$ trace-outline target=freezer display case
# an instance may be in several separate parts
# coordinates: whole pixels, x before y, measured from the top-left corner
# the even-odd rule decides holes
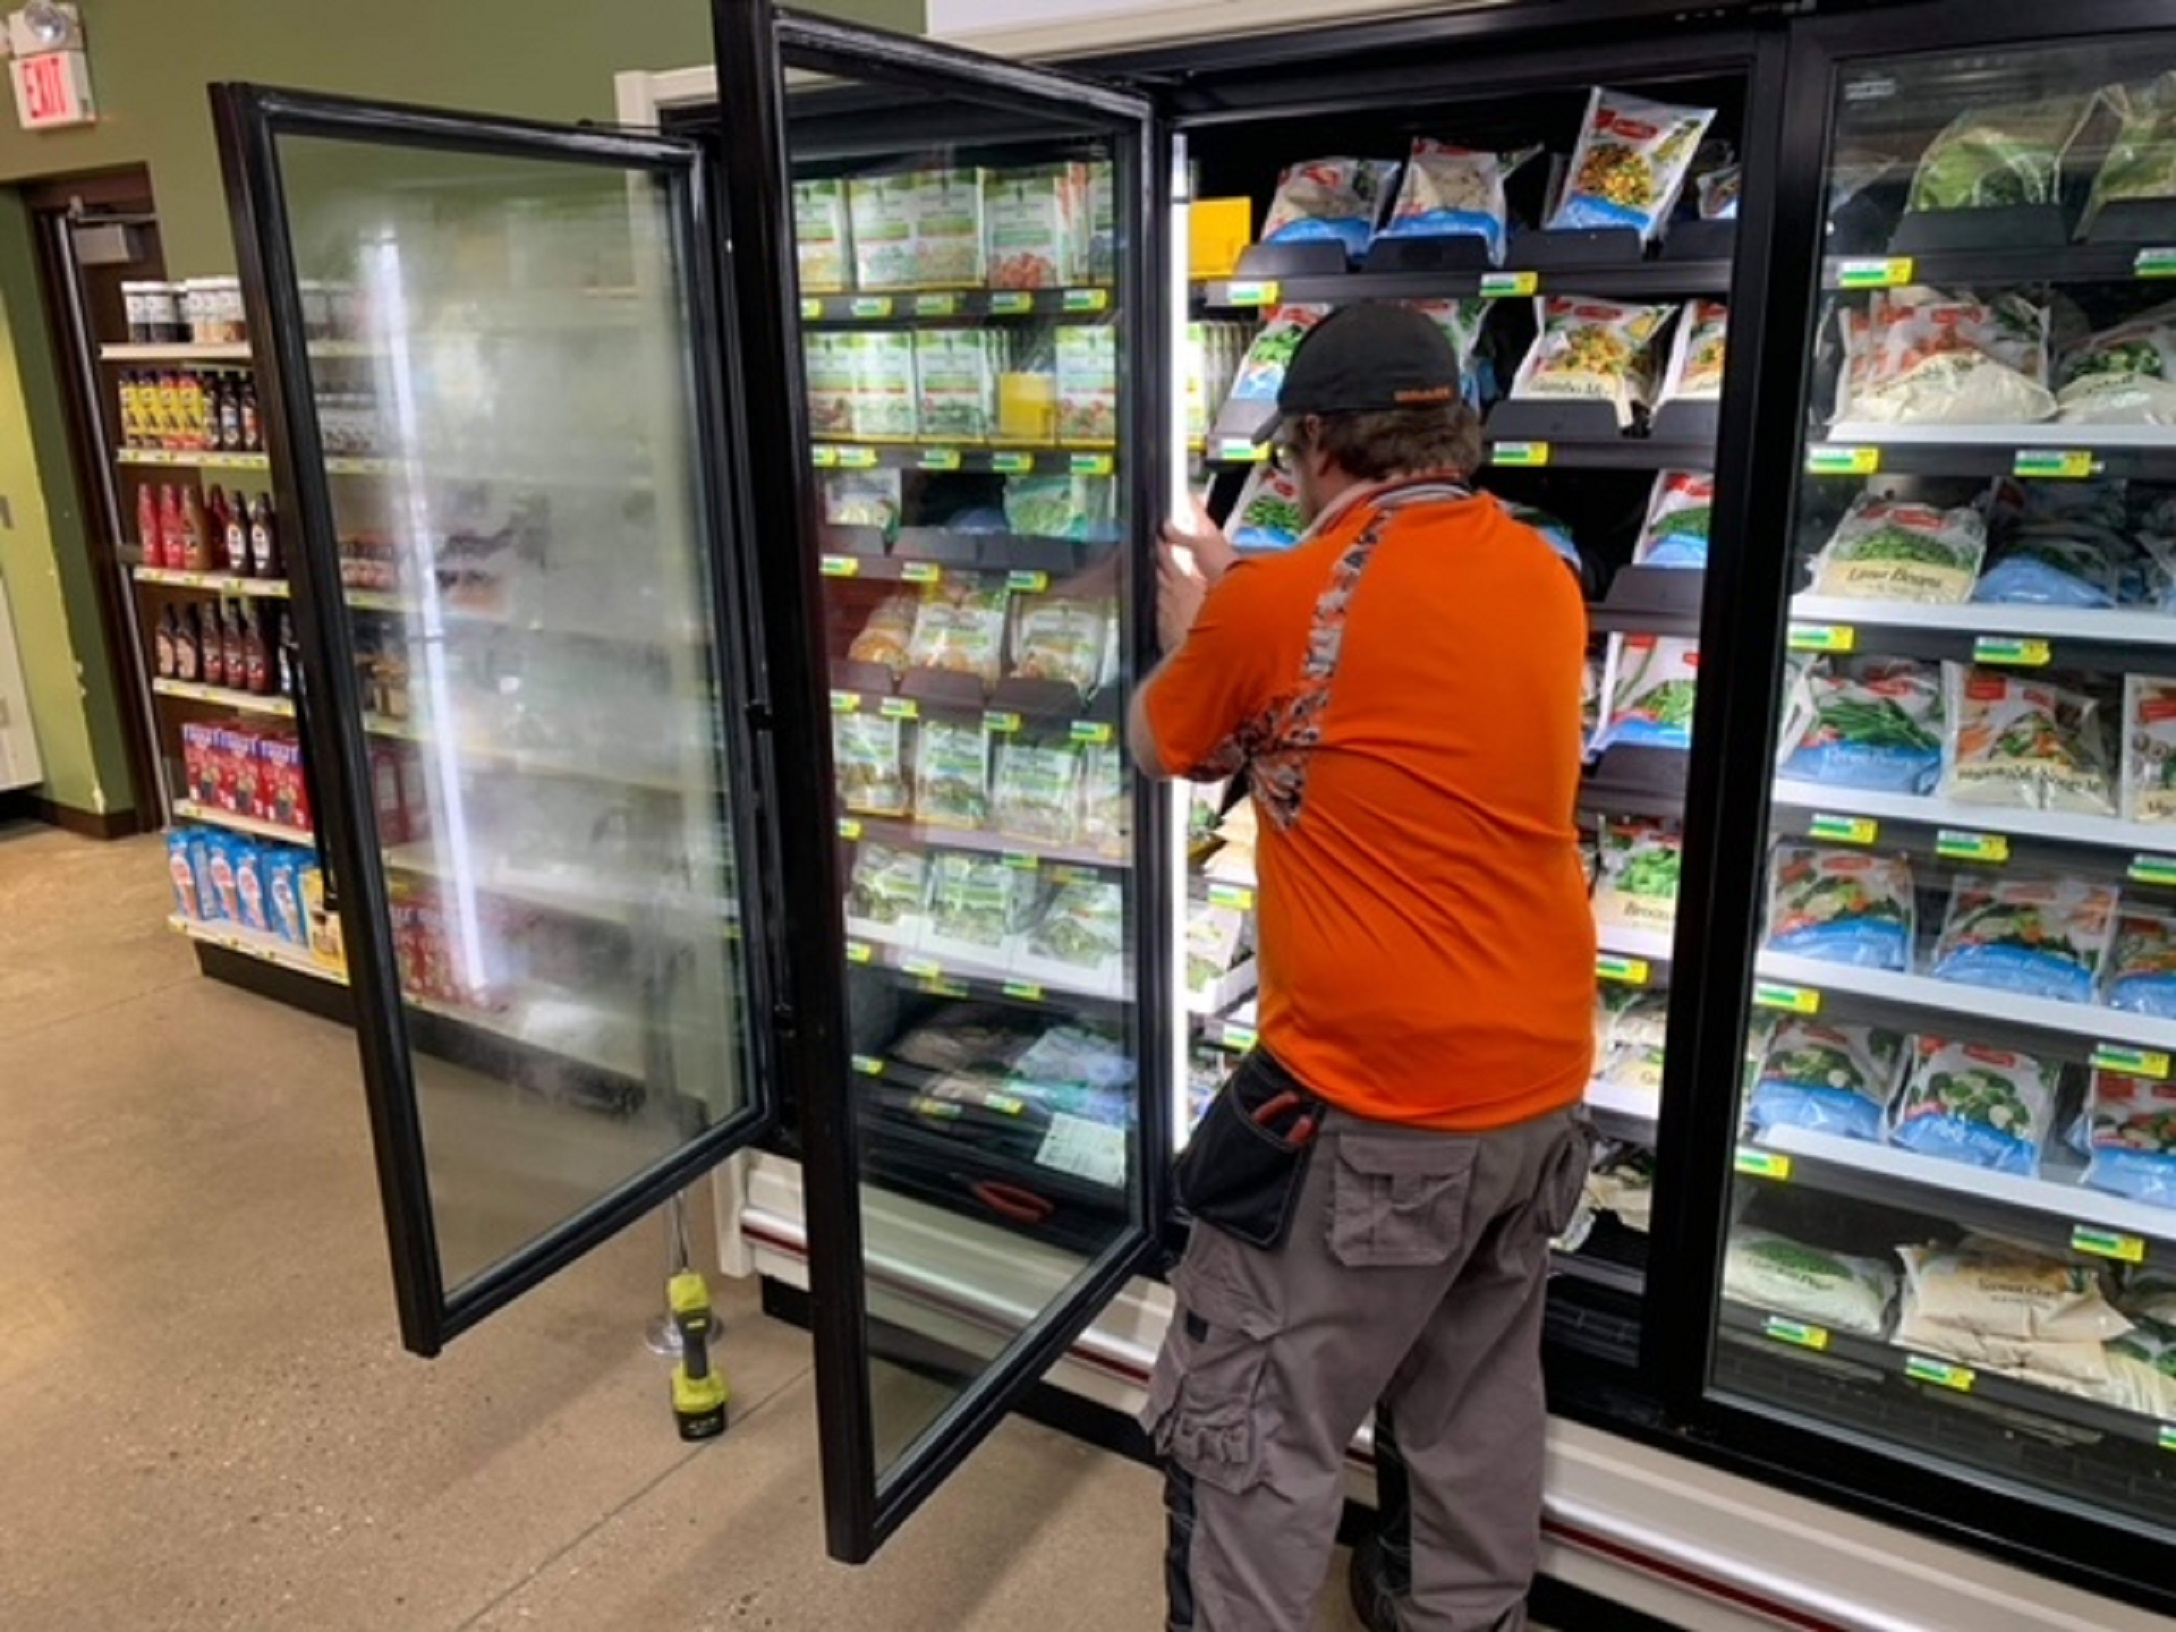
[[[1796,483],[1785,528],[1790,620],[1767,782],[1759,919],[1709,1371],[1710,1394],[1757,1415],[1885,1451],[2043,1515],[2035,1545],[2126,1575],[2176,1538],[2176,1182],[2176,1006],[2169,1002],[2176,877],[2170,749],[2176,678],[2170,539],[2176,511],[2176,312],[2164,291],[2176,230],[2176,33],[1972,45],[1926,24],[1830,34],[1804,68],[1825,129],[1821,250]]]

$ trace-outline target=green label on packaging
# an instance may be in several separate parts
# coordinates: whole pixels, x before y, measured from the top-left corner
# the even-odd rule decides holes
[[[2142,1264],[2145,1260],[2147,1243],[2142,1237],[2082,1224],[2074,1227],[2071,1239],[2072,1249],[2076,1252],[2131,1264]]]
[[[1991,864],[2007,863],[2010,853],[2008,836],[2003,834],[1941,829],[1937,835],[1937,853],[1944,858]]]
[[[2016,452],[2013,461],[2013,475],[2022,478],[2051,479],[2084,479],[2095,475],[2099,465],[2092,451],[2068,449],[2021,449]]]
[[[1914,263],[1910,257],[1844,260],[1838,268],[1838,284],[1844,288],[1880,288],[1907,285],[1913,281]]]
[[[1873,817],[1843,816],[1822,813],[1813,815],[1808,824],[1808,836],[1831,841],[1860,845],[1872,845],[1878,840],[1879,824]]]
[[[1981,663],[2025,667],[2045,667],[2053,661],[2052,643],[2047,639],[1982,635],[1974,639],[1974,660]]]
[[[1741,1146],[1736,1149],[1734,1164],[1735,1170],[1742,1174],[1778,1181],[1788,1181],[1792,1168],[1791,1159],[1788,1155],[1747,1146]]]
[[[1634,985],[1645,985],[1649,983],[1651,971],[1649,963],[1646,959],[1603,953],[1597,956],[1596,972],[1599,979]]]
[[[1854,651],[1856,646],[1856,630],[1854,626],[1795,624],[1789,625],[1788,644],[1791,650],[1842,654]]]
[[[1764,1323],[1764,1333],[1774,1340],[1817,1351],[1825,1351],[1830,1345],[1830,1336],[1825,1328],[1779,1316],[1768,1316]]]
[[[1860,476],[1876,474],[1880,467],[1880,449],[1876,447],[1828,445],[1818,445],[1808,449],[1807,468],[1811,474]]]
[[[2143,279],[2154,279],[2176,277],[2176,246],[2152,246],[2139,248],[2134,257],[2134,275]]]
[[[1820,1012],[1821,993],[1815,989],[1771,982],[1756,982],[1754,994],[1755,1006],[1799,1014],[1810,1015]]]
[[[1905,1364],[1905,1374],[1914,1380],[1960,1392],[1971,1392],[1977,1376],[1971,1368],[1920,1355],[1908,1355]]]
[[[2168,1052],[2102,1042],[2096,1045],[2091,1056],[2091,1064],[2097,1069],[2128,1076],[2164,1081],[2170,1076],[2171,1057]]]
[[[1551,444],[1544,441],[1512,441],[1495,443],[1490,454],[1490,463],[1503,468],[1536,468],[1549,465],[1551,456]]]

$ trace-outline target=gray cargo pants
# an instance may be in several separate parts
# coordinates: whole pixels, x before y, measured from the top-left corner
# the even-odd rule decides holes
[[[1546,1415],[1539,1353],[1549,1242],[1570,1221],[1587,1172],[1590,1139],[1582,1113],[1568,1110],[1488,1134],[1460,1135],[1397,1127],[1333,1111],[1324,1122],[1285,1246],[1274,1253],[1251,1248],[1218,1229],[1198,1224],[1171,1283],[1178,1303],[1142,1419],[1167,1465],[1170,1632],[1306,1632],[1327,1573],[1343,1501],[1345,1452],[1371,1408],[1395,1415],[1397,1446],[1410,1477],[1411,1581],[1398,1607],[1405,1632],[1520,1632],[1524,1597],[1537,1564]]]

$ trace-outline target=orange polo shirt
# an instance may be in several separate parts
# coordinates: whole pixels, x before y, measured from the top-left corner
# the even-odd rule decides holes
[[[1510,1126],[1579,1101],[1591,1074],[1596,942],[1573,820],[1581,763],[1581,684],[1587,622],[1578,584],[1546,542],[1490,499],[1441,482],[1409,481],[1367,492],[1287,554],[1243,560],[1211,591],[1188,639],[1148,685],[1144,711],[1166,775],[1206,781],[1246,768],[1258,810],[1260,1036],[1268,1050],[1323,1099],[1362,1116],[1462,1132]]]

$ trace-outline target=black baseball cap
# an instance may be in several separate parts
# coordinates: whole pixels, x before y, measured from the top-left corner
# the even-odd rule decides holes
[[[1433,320],[1408,306],[1384,303],[1366,303],[1340,308],[1310,330],[1296,347],[1277,398],[1277,414],[1255,437],[1257,443],[1267,443],[1284,423],[1303,416],[1359,413],[1448,404],[1460,400],[1461,380],[1458,359],[1447,337]]]

